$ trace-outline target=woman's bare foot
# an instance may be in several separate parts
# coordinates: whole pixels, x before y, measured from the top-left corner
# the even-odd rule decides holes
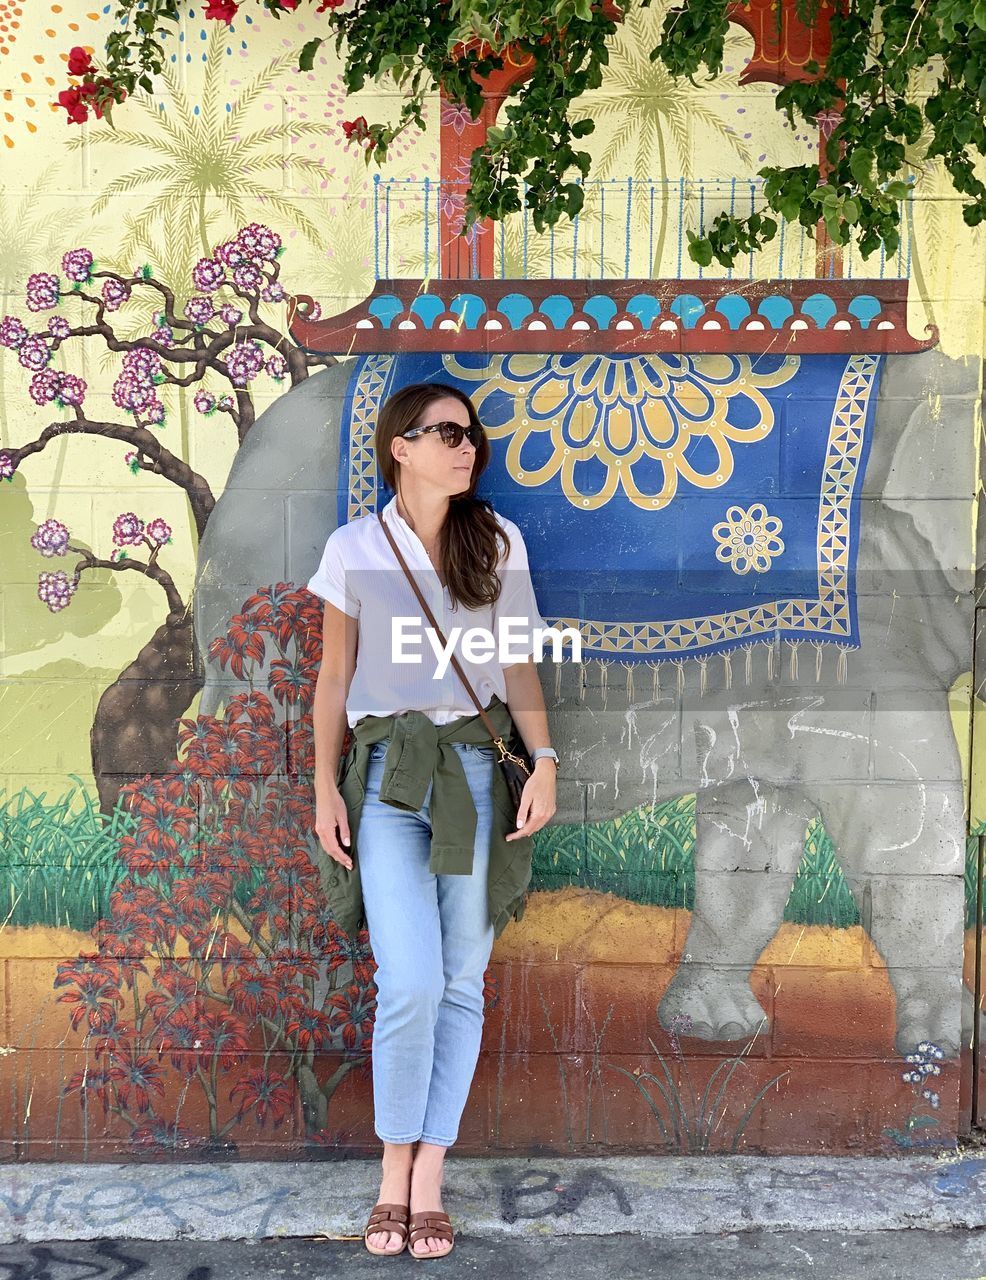
[[[377,1203],[410,1204],[411,1170],[415,1144],[394,1144],[385,1142],[382,1160],[382,1178]],[[369,1234],[366,1239],[373,1247],[391,1252],[400,1251],[404,1239],[399,1231],[384,1229]]]
[[[446,1147],[424,1142],[418,1142],[411,1173],[410,1206],[411,1214],[431,1210],[444,1211],[441,1194],[444,1161]],[[448,1240],[438,1237],[419,1237],[414,1244],[408,1243],[408,1249],[418,1255],[442,1255],[450,1251],[452,1245]]]

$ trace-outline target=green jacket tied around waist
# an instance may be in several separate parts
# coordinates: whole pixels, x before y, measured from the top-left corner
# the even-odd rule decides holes
[[[371,745],[389,737],[379,794],[380,801],[412,812],[422,808],[430,782],[433,787],[429,805],[432,833],[429,869],[433,874],[471,874],[477,819],[476,808],[461,759],[450,743],[459,742],[496,748],[480,715],[463,716],[439,726],[420,710],[389,716],[364,715],[353,728],[354,742],[337,767],[336,783],[346,807],[350,830],[351,871],[326,855],[318,843],[316,855],[328,901],[335,923],[352,939],[366,923],[358,860],[358,832]],[[505,836],[516,829],[506,779],[495,759],[492,772],[493,816],[488,877],[489,917],[498,938],[511,918],[522,920],[532,868],[533,840],[531,836],[508,842]],[[484,711],[507,744],[514,728],[507,705],[495,694]]]

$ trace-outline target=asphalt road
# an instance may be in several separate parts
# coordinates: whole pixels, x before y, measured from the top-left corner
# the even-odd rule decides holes
[[[625,1234],[531,1239],[460,1236],[450,1256],[429,1262],[431,1269],[446,1274],[517,1278],[537,1275],[538,1280],[586,1280],[672,1277],[676,1280],[794,1280],[809,1276],[816,1280],[906,1280],[981,1280],[986,1274],[986,1228],[934,1231],[904,1230],[857,1233],[749,1231],[668,1239]],[[351,1280],[388,1274],[418,1274],[417,1261],[405,1253],[387,1260],[367,1254],[360,1241],[298,1240],[238,1242],[100,1240],[0,1245],[0,1276],[18,1280],[262,1280],[298,1276],[310,1280],[344,1276]]]

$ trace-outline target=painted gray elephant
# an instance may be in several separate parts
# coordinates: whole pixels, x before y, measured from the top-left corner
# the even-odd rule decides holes
[[[595,821],[680,794],[696,793],[695,903],[683,960],[659,1007],[661,1023],[687,1012],[695,1036],[717,1040],[744,1040],[767,1031],[769,1018],[748,984],[749,973],[777,929],[803,852],[806,823],[820,813],[870,934],[887,966],[897,1001],[896,1047],[903,1054],[929,1039],[953,1056],[972,1034],[972,999],[962,986],[965,820],[960,760],[949,712],[948,689],[972,664],[974,438],[979,378],[976,366],[930,353],[887,358],[863,488],[858,568],[860,647],[843,655],[832,646],[756,646],[739,658],[662,664],[652,690],[646,667],[633,695],[621,699],[602,663],[541,665],[554,742],[563,755],[555,822]],[[231,684],[205,651],[259,583],[307,581],[336,520],[342,406],[352,365],[346,362],[315,375],[263,414],[240,449],[201,546],[194,601],[196,631],[206,673],[201,710],[214,714]]]

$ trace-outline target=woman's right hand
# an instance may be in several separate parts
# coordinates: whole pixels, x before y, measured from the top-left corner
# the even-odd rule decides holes
[[[315,832],[325,852],[333,859],[349,870],[353,867],[352,857],[348,851],[350,840],[347,809],[341,794],[336,787],[331,793],[316,796],[316,809]]]

